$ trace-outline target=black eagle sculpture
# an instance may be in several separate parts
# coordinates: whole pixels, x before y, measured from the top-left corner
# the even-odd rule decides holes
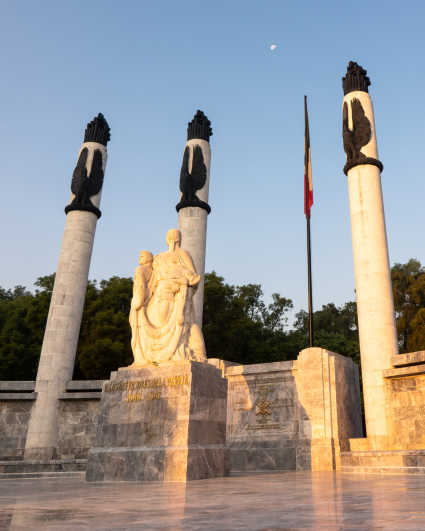
[[[190,150],[189,146],[186,146],[183,157],[183,160],[180,175],[180,190],[182,194],[181,200],[176,206],[177,211],[185,207],[197,207],[205,209],[210,214],[211,209],[208,204],[197,197],[196,192],[204,187],[207,179],[207,169],[204,163],[203,153],[200,145],[194,145],[193,150],[192,170],[189,174],[189,160]]]
[[[369,120],[366,116],[361,103],[357,98],[351,99],[351,106],[353,129],[349,130],[348,107],[347,102],[344,103],[343,108],[343,141],[344,147],[347,157],[347,163],[359,162],[367,158],[360,150],[370,142],[372,135],[371,125]]]
[[[99,218],[101,214],[100,210],[93,204],[90,198],[99,193],[102,188],[104,177],[104,172],[102,166],[102,154],[100,150],[94,149],[93,160],[89,177],[86,166],[88,154],[88,148],[84,148],[81,152],[75,169],[72,176],[71,191],[75,196],[72,202],[65,209],[66,213],[73,210],[83,210],[95,213]]]
[[[80,210],[92,212],[100,219],[101,211],[92,203],[91,198],[96,195],[101,191],[104,179],[103,160],[101,150],[94,148],[93,157],[89,176],[87,170],[87,162],[89,151],[88,147],[84,147],[81,151],[77,164],[73,173],[71,185],[71,190],[75,197],[65,209],[66,214],[73,210]],[[95,143],[104,145],[105,147],[110,139],[110,128],[102,113],[99,113],[92,121],[87,124],[84,137],[84,143]]]
[[[369,144],[372,138],[372,129],[370,120],[367,117],[360,100],[354,97],[350,102],[352,119],[352,129],[349,128],[349,110],[347,102],[344,102],[343,109],[343,143],[347,158],[344,170],[345,175],[352,168],[358,165],[365,164],[376,165],[382,172],[383,166],[379,160],[367,156],[361,152],[361,148]],[[350,61],[347,68],[347,73],[342,79],[343,90],[345,95],[355,91],[368,93],[368,88],[371,84],[367,71],[355,62]]]

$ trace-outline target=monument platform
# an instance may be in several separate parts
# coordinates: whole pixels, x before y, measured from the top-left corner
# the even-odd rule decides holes
[[[405,474],[421,474],[425,475],[425,450],[395,450],[391,451],[361,451],[341,452],[341,472],[360,473]]]
[[[249,474],[183,483],[86,483],[83,479],[67,478],[20,480],[15,479],[0,481],[0,529],[10,529],[14,531],[43,530],[90,531],[155,530],[215,531],[230,530],[323,530],[327,531],[354,530],[379,530],[416,531],[425,529],[425,476],[357,475],[335,472],[276,471],[266,474]]]
[[[425,474],[425,424],[424,420],[425,404],[425,351],[419,351],[395,356],[391,359],[393,368],[382,371],[386,400],[384,412],[388,428],[388,435],[381,437],[349,438],[349,451],[341,452],[341,470],[345,472],[361,473],[410,474]]]
[[[87,481],[181,481],[227,476],[230,471],[229,450],[225,448],[227,403],[227,382],[220,370],[207,363],[185,361],[143,368],[125,368],[111,374],[111,380],[104,383],[100,407],[95,446],[89,451],[86,475]]]

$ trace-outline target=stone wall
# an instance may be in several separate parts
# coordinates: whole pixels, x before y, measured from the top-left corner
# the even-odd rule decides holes
[[[281,362],[242,366],[216,359],[208,361],[221,370],[228,383],[226,443],[231,450],[232,466],[235,470],[293,469],[334,469],[339,465],[339,452],[346,447],[348,438],[362,436],[358,379],[358,368],[351,360],[319,348],[310,348],[301,352],[297,360]],[[59,416],[57,458],[62,459],[85,458],[95,441],[97,420],[103,381],[73,381],[68,383],[66,392],[59,397],[58,404]],[[36,396],[33,382],[0,382],[0,459],[22,458],[30,413]]]
[[[348,438],[362,436],[358,368],[350,359],[319,348],[311,348],[301,351],[297,361],[291,361],[224,368],[224,373],[229,382],[227,437],[227,444],[231,449],[233,470],[289,469],[312,470],[333,470],[339,465],[340,451],[348,446]]]
[[[97,418],[102,385],[103,381],[74,381],[67,384],[67,392],[62,395],[58,403],[59,416],[58,435],[58,459],[75,458],[85,458],[95,439]],[[30,414],[37,395],[34,391],[35,382],[13,382],[1,381],[0,386],[0,460],[21,459],[24,452]]]
[[[0,398],[0,460],[21,458],[24,451],[28,424],[33,402],[26,400],[9,400],[5,401]]]
[[[349,439],[353,437],[361,437],[363,433],[361,417],[359,380],[358,367],[351,359],[320,348],[308,348],[300,352],[295,367],[295,376],[300,406],[300,420],[299,447],[304,443],[305,455],[297,461],[297,468],[317,470],[332,470],[340,467],[340,452],[349,447]]]
[[[394,368],[383,372],[386,386],[386,413],[389,430],[389,437],[387,448],[393,450],[413,450],[425,448],[425,352],[421,351],[397,356],[392,359]]]
[[[96,427],[99,405],[99,399],[95,399],[75,400],[70,399],[59,401],[59,419],[58,442],[58,449],[59,457],[63,459],[70,458],[86,458],[89,450],[94,445],[96,432]]]
[[[58,456],[63,459],[70,458],[86,458],[89,450],[94,445],[96,433],[97,420],[103,380],[92,380],[88,381],[74,381],[68,382],[67,391],[60,397],[59,404],[58,427]]]
[[[385,406],[381,412],[386,418],[387,434],[383,436],[375,436],[368,433],[367,437],[349,439],[349,451],[342,452],[341,457],[342,471],[356,473],[424,474],[425,470],[425,351],[411,353],[392,356],[391,361],[393,368],[383,370],[380,375],[385,389]]]
[[[35,382],[29,381],[0,381],[0,459],[14,459],[22,457],[24,451],[29,419],[31,411],[36,395],[34,391]]]
[[[295,469],[300,417],[298,396],[293,371],[294,361],[229,367],[224,371],[228,382],[227,444],[231,449],[232,469],[248,470],[261,469]]]

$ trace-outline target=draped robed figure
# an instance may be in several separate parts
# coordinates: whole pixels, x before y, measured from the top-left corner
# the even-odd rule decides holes
[[[194,320],[193,303],[192,298],[200,279],[195,269],[189,253],[180,248],[181,234],[177,229],[172,229],[167,232],[168,251],[159,254],[154,257],[147,251],[141,251],[140,264],[136,270],[134,281],[133,296],[129,319],[132,332],[132,348],[134,359],[133,367],[152,364],[157,365],[165,362],[187,360],[206,361],[205,346],[201,330]]]

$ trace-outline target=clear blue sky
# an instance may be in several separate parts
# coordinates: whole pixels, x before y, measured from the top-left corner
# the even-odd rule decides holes
[[[313,176],[315,202],[312,212],[314,298],[316,308],[331,301],[341,304],[355,297],[347,184],[342,168],[345,160],[341,137],[341,78],[350,59],[366,68],[371,79],[380,157],[384,164],[383,185],[391,263],[404,262],[413,256],[425,263],[423,224],[425,133],[424,3],[419,1],[289,2],[281,0],[149,1],[0,1],[0,151],[2,255],[0,285],[7,288],[19,284],[30,287],[38,276],[55,272],[65,219],[63,210],[70,196],[70,180],[86,123],[101,111],[112,126],[109,158],[90,274],[94,279],[133,275],[140,249],[165,250],[165,231],[177,224],[178,180],[187,124],[198,107],[213,121],[212,160],[206,270],[214,270],[231,283],[261,282],[267,298],[275,291],[293,299],[297,310],[306,307],[305,219],[303,213],[303,94],[309,96]]]

